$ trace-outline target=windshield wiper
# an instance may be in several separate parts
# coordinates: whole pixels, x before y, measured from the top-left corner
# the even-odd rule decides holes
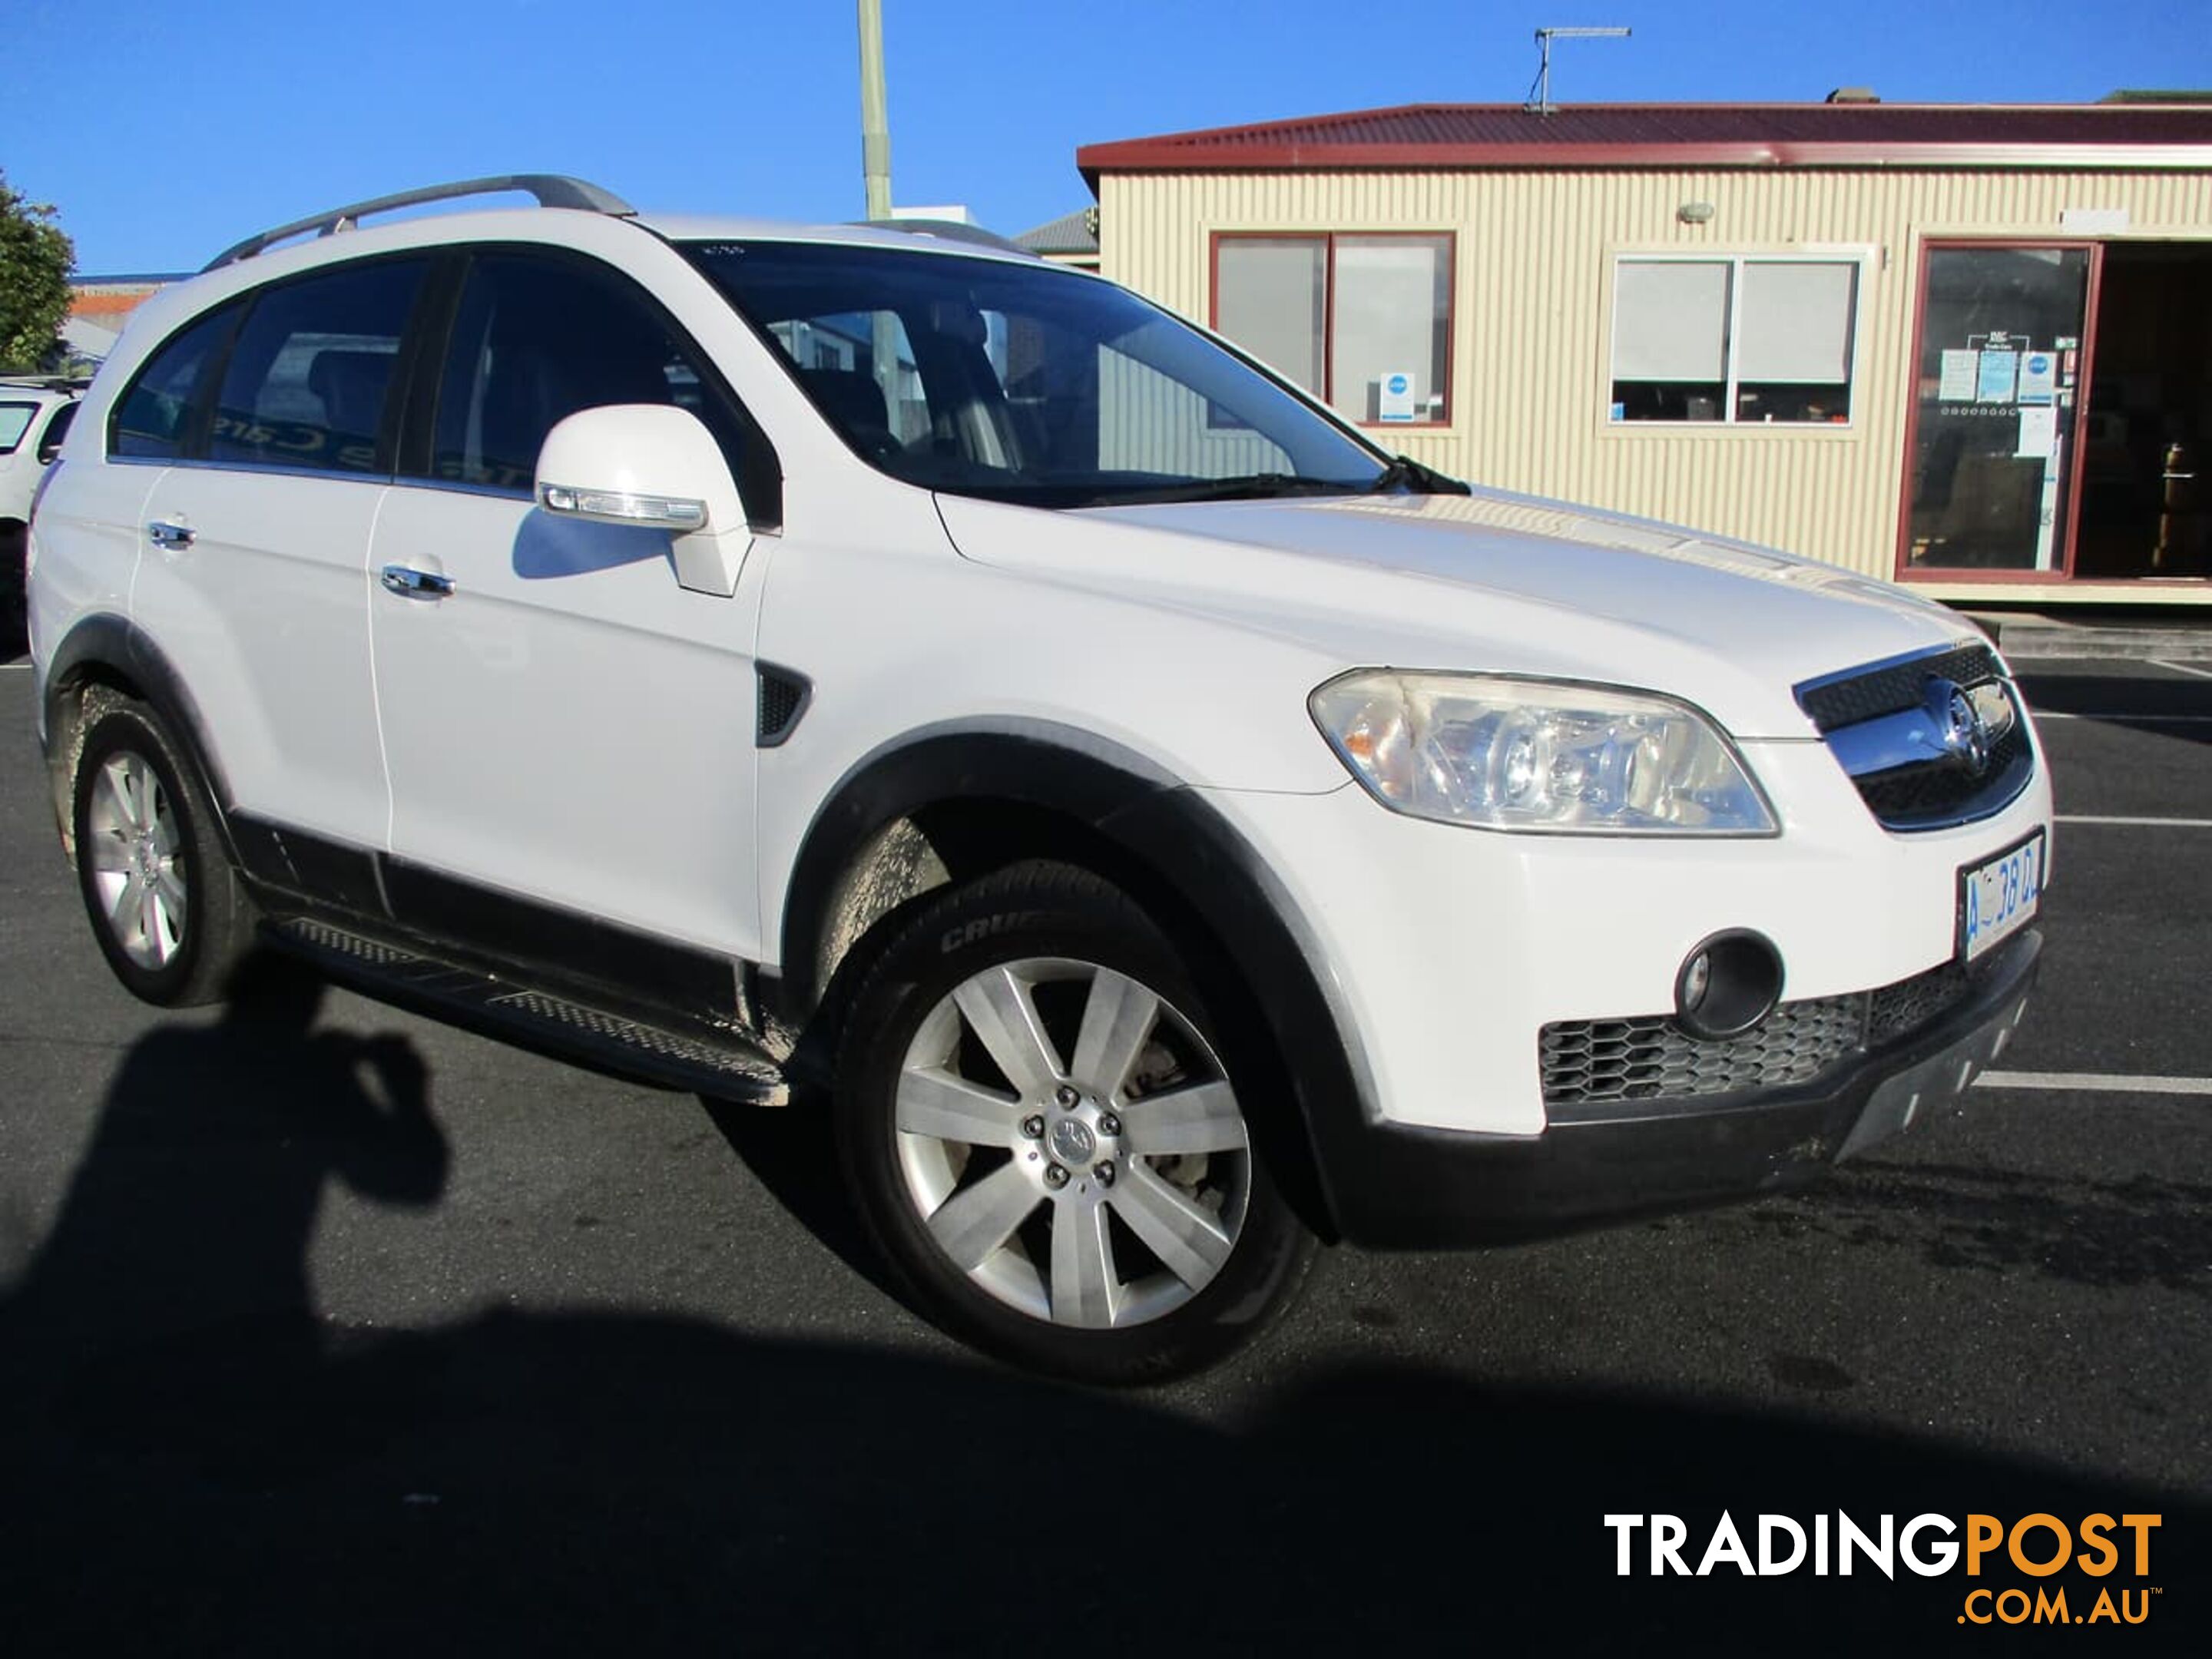
[[[1102,492],[1082,504],[1102,506],[1134,505],[1357,493],[1363,486],[1337,481],[1274,473],[1254,473],[1219,478],[1194,480],[1186,483]]]
[[[1472,488],[1465,483],[1441,473],[1401,453],[1392,459],[1373,481],[1364,488],[1366,494],[1405,493],[1469,495]]]

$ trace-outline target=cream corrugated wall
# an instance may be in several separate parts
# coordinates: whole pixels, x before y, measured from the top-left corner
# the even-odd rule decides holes
[[[1210,240],[1214,232],[1449,230],[1457,234],[1450,427],[1388,432],[1386,441],[1445,471],[1484,483],[1682,522],[1790,549],[1871,574],[1893,574],[1899,521],[1917,265],[1923,240],[1946,236],[2060,238],[2062,209],[2126,209],[2129,237],[2212,239],[2212,173],[1793,170],[1759,171],[1297,173],[1106,175],[1100,179],[1103,273],[1202,322],[1209,316]],[[1796,252],[1866,250],[1852,425],[1841,428],[1759,425],[1702,428],[1608,422],[1611,280],[1614,255],[1632,252]],[[1714,205],[1709,223],[1683,225],[1676,209],[1692,200]]]

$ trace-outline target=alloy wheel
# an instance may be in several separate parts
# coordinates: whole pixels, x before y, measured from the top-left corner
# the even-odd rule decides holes
[[[93,784],[87,821],[91,878],[114,941],[132,963],[149,969],[164,969],[183,948],[191,905],[175,807],[150,763],[127,749],[107,757]]]
[[[1185,1304],[1215,1279],[1235,1249],[1251,1196],[1252,1158],[1244,1115],[1222,1065],[1188,1016],[1137,980],[1095,963],[1042,957],[997,964],[968,977],[930,1010],[908,1048],[896,1085],[895,1132],[902,1188],[937,1249],[974,1284],[1005,1304],[1057,1326],[1103,1329],[1145,1323]]]

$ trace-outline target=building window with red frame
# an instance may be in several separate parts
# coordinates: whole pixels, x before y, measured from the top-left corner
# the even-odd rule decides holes
[[[1214,328],[1254,356],[1355,422],[1380,425],[1440,425],[1448,422],[1454,240],[1449,233],[1413,234],[1223,234],[1215,239],[1212,308]]]

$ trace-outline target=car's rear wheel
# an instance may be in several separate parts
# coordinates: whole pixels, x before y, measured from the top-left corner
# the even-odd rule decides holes
[[[194,772],[158,716],[143,704],[120,701],[96,717],[81,747],[74,777],[74,842],[81,890],[96,938],[112,969],[126,988],[145,1000],[163,1006],[187,1006],[216,1000],[252,929],[250,906],[216,831],[213,809]]]
[[[1019,1363],[1094,1382],[1161,1379],[1199,1367],[1250,1338],[1285,1303],[1303,1276],[1312,1243],[1267,1178],[1232,1070],[1217,1047],[1200,996],[1165,938],[1127,897],[1091,875],[1062,866],[1031,863],[950,892],[927,907],[887,949],[855,1000],[838,1072],[841,1145],[860,1205],[883,1249],[923,1311],[961,1336]]]

